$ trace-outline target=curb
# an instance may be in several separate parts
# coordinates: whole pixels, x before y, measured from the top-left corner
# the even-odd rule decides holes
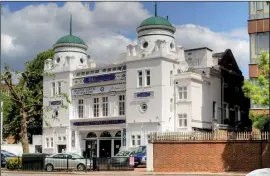
[[[217,172],[218,173],[208,172],[147,172],[121,171],[108,171],[90,172],[40,172],[22,171],[17,171],[1,170],[1,173],[15,173],[19,175],[22,174],[35,174],[54,175],[97,175],[120,175],[121,173],[127,175],[180,175],[186,176],[191,175],[195,176],[193,175],[201,176],[199,175],[208,176],[212,176],[210,175],[219,176],[245,176],[248,174],[246,173],[237,173],[225,172],[221,173]]]

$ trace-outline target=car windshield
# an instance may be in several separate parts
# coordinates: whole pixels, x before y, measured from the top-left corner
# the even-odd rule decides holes
[[[15,157],[16,155],[12,153],[6,151],[2,151],[3,154],[8,157]]]
[[[120,152],[115,155],[118,156],[130,156],[128,155],[132,152],[128,151],[120,151]]]
[[[83,157],[77,154],[72,154],[72,158],[80,159],[84,158]]]
[[[136,152],[137,153],[145,153],[146,151],[146,147],[145,146],[141,146],[141,148],[140,146]]]

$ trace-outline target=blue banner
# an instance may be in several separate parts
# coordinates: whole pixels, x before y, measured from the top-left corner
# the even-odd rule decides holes
[[[89,77],[84,78],[83,82],[86,84],[90,83],[94,83],[107,81],[111,81],[115,80],[116,76],[115,73],[111,73],[113,74],[108,74],[95,76]]]
[[[152,97],[154,96],[154,92],[152,91],[148,92],[139,92],[134,94],[134,98],[139,98]]]
[[[95,125],[104,125],[117,124],[121,124],[125,123],[125,120],[109,120],[107,121],[96,121],[80,122],[74,122],[73,125],[76,126],[80,126]]]

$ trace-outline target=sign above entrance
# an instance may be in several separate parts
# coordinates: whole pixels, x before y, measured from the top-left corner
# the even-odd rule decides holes
[[[153,97],[154,96],[154,92],[152,91],[148,92],[142,92],[134,93],[134,98],[140,98]]]
[[[102,86],[92,87],[83,88],[73,89],[72,91],[72,95],[86,95],[98,93],[103,93],[119,91],[125,90],[125,84],[117,84],[115,85]]]
[[[81,126],[96,125],[103,125],[118,124],[122,124],[126,122],[125,120],[109,120],[107,121],[96,121],[80,122],[74,122],[73,125],[76,126]]]
[[[124,80],[126,79],[126,73],[124,72],[120,72],[122,73],[115,73],[100,75],[88,77],[84,78],[83,83],[84,81],[84,84],[94,83],[101,82],[109,81]]]

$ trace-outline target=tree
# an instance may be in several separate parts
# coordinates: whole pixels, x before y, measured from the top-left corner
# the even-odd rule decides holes
[[[45,52],[38,55],[39,56],[46,56],[44,57],[37,57],[34,62],[30,61],[31,62],[26,63],[26,70],[22,72],[15,72],[20,75],[19,82],[16,86],[12,82],[12,78],[11,69],[7,66],[5,67],[4,72],[1,73],[1,80],[6,84],[9,94],[1,94],[4,96],[4,100],[8,103],[14,102],[16,107],[19,112],[15,118],[14,125],[19,123],[20,129],[19,138],[21,142],[23,149],[23,153],[29,153],[28,127],[32,125],[36,122],[36,118],[44,118],[43,113],[44,110],[50,110],[50,108],[43,105],[43,83],[42,85],[43,76],[53,76],[53,74],[45,73],[43,70],[45,60],[48,53]],[[70,102],[67,95],[61,92],[58,96],[63,98],[67,103],[71,103]],[[65,108],[67,107],[64,104],[60,107]]]
[[[6,138],[10,136],[11,134],[14,138],[16,143],[20,141],[20,114],[20,113],[17,106],[15,102],[13,101],[8,97],[3,101],[3,124],[5,124],[3,130],[3,137]],[[41,104],[34,107],[34,111],[35,111],[39,112],[35,116],[29,117],[28,122],[28,137],[30,144],[32,141],[32,135],[38,135],[42,134],[42,112],[43,114],[42,104]],[[48,50],[38,54],[33,60],[26,62],[25,67],[26,65],[26,71],[31,72],[33,72],[42,73],[44,68],[44,63],[46,59],[53,57],[54,53],[53,50]],[[32,90],[40,89],[43,93],[43,78],[42,74],[32,74],[29,78],[28,89]],[[22,82],[21,78],[18,83],[20,87],[22,83]],[[43,97],[40,97],[40,101],[38,102],[43,102]]]
[[[258,65],[259,71],[260,69],[258,78],[255,79],[245,80],[243,87],[242,87],[245,94],[245,96],[249,97],[252,101],[253,104],[259,105],[263,107],[269,107],[269,54],[265,52],[262,52],[259,56]],[[265,126],[270,123],[270,119],[269,114],[257,114],[251,111],[250,112],[250,119],[252,120],[253,126],[253,127],[258,129],[260,130],[264,130]]]

